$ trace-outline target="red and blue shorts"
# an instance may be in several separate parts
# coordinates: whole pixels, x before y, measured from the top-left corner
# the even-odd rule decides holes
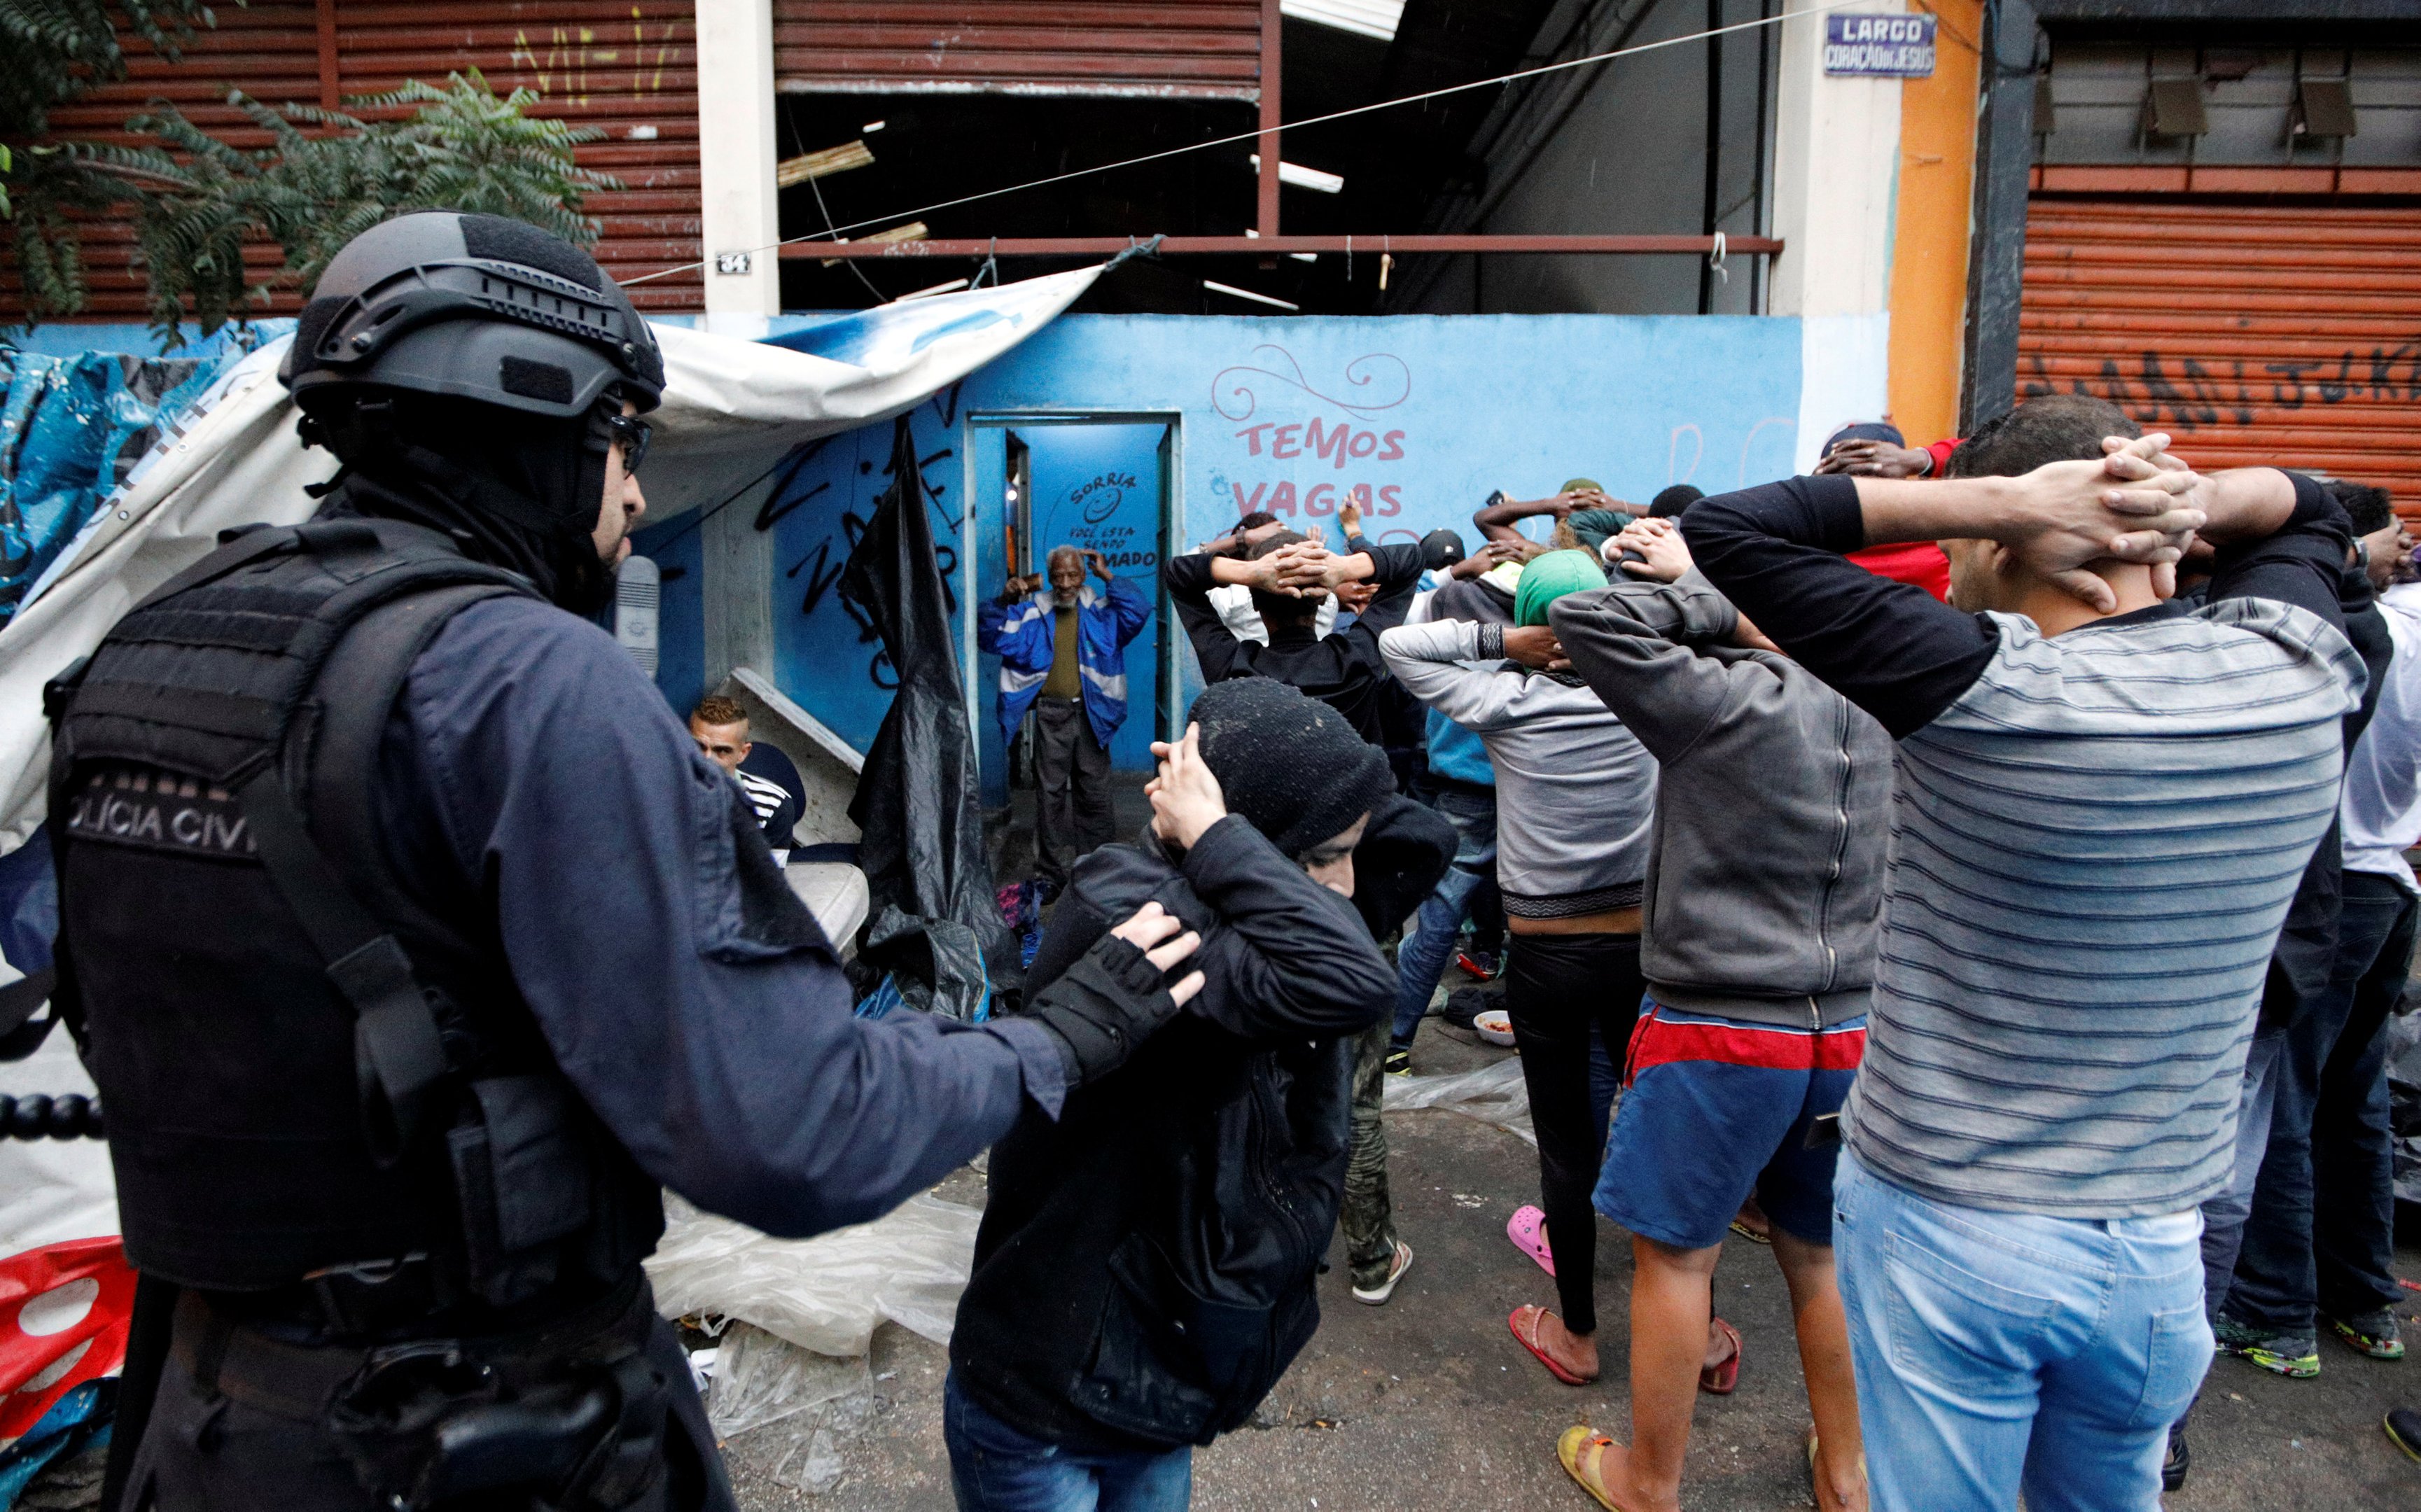
[[[1771,1223],[1805,1242],[1829,1245],[1836,1139],[1808,1148],[1808,1130],[1825,1115],[1838,1115],[1865,1048],[1864,1015],[1820,1030],[1782,1027],[1673,1009],[1649,997],[1630,1041],[1623,1096],[1616,1113],[1593,1201],[1599,1211],[1633,1233],[1678,1249],[1716,1246],[1752,1190]]]

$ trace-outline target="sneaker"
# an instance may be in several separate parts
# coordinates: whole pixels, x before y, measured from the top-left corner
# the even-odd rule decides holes
[[[1459,968],[1466,974],[1481,980],[1494,980],[1503,974],[1503,962],[1501,953],[1485,951],[1466,950],[1458,953],[1457,961]]]
[[[2325,1317],[2333,1331],[2351,1348],[2373,1359],[2391,1361],[2403,1359],[2405,1351],[2397,1319],[2391,1308],[2380,1309],[2344,1318]]]
[[[1351,1295],[1357,1302],[1376,1306],[1387,1302],[1401,1278],[1407,1272],[1414,1258],[1413,1248],[1398,1239],[1396,1245],[1390,1270],[1381,1285],[1367,1289],[1357,1285],[1351,1287]]]
[[[2162,1486],[2164,1493],[2173,1493],[2181,1489],[2187,1479],[2191,1462],[2191,1455],[2181,1425],[2173,1425],[2169,1430],[2166,1452],[2162,1469]]]
[[[2319,1376],[2321,1367],[2315,1337],[2278,1334],[2223,1317],[2214,1325],[2217,1352],[2235,1355],[2260,1368],[2292,1379],[2309,1379]]]
[[[2386,1413],[2382,1426],[2389,1439],[2408,1457],[2421,1462],[2421,1411],[2410,1410],[2397,1410]]]
[[[1409,1049],[1390,1049],[1385,1054],[1382,1064],[1383,1073],[1393,1076],[1409,1076],[1412,1070]]]

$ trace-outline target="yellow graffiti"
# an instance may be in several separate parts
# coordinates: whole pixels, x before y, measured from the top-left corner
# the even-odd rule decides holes
[[[597,33],[590,27],[579,26],[575,40],[570,27],[554,26],[543,59],[532,44],[525,30],[517,29],[509,56],[512,67],[534,76],[540,96],[550,94],[559,74],[565,90],[582,106],[589,103],[588,70],[592,63],[601,68],[620,62],[621,48],[596,48]],[[644,15],[635,5],[631,13],[633,18],[631,86],[633,95],[663,90],[665,67],[679,52],[675,38],[679,23],[669,20],[664,23],[660,43],[654,50],[653,71],[649,73]]]

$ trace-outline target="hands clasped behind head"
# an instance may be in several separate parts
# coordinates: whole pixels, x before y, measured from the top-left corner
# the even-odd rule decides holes
[[[2207,517],[2192,501],[2201,479],[2166,451],[2169,436],[2156,432],[2138,438],[2107,438],[2101,461],[2054,462],[2023,477],[2019,504],[1987,534],[2007,545],[2022,564],[2105,613],[2116,607],[2116,594],[2091,564],[2142,565],[2154,569],[2154,588],[2164,597],[2174,587],[2174,569]]]

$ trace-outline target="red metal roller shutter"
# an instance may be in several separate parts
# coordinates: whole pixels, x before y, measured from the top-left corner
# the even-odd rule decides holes
[[[381,4],[338,0],[336,10],[343,93],[353,96],[393,91],[408,77],[441,84],[446,73],[476,67],[499,94],[525,86],[542,97],[535,113],[601,130],[604,136],[577,149],[580,165],[614,175],[625,188],[587,197],[585,212],[601,224],[594,254],[608,274],[622,279],[700,259],[701,225],[694,5],[688,0],[431,0]],[[702,276],[695,270],[638,286],[630,291],[640,308],[694,311],[702,307]]]
[[[595,254],[606,273],[621,280],[699,259],[701,230],[693,3],[683,0],[416,0],[410,4],[335,0],[336,77],[321,77],[316,0],[251,0],[243,7],[219,7],[217,27],[200,34],[178,64],[138,51],[127,79],[51,113],[57,138],[128,142],[123,124],[155,99],[168,100],[218,139],[247,148],[270,145],[270,137],[225,100],[232,87],[272,105],[320,102],[326,84],[346,98],[393,91],[408,78],[441,86],[448,73],[477,68],[499,94],[525,86],[540,93],[534,113],[601,129],[605,135],[577,149],[578,163],[621,179],[624,189],[588,196],[585,211],[601,224]],[[145,285],[128,225],[109,220],[83,227],[91,319],[141,319]],[[631,292],[642,309],[694,311],[702,307],[702,277],[694,270],[639,286]],[[280,251],[265,240],[246,247],[246,269],[257,281],[273,279],[284,267]],[[263,314],[292,314],[300,303],[291,288],[278,288]],[[0,313],[20,308],[13,273],[0,291]],[[365,114],[399,118],[405,110]]]
[[[2392,489],[2402,509],[2421,512],[2421,209],[2349,203],[2318,208],[2136,198],[2036,198],[2031,201],[2024,260],[2019,396],[2082,390],[2116,400],[2147,428],[2171,431],[2179,454],[2202,467],[2274,464],[2317,470]]]
[[[135,144],[123,126],[160,100],[175,105],[199,127],[233,146],[253,149],[269,145],[272,138],[225,100],[233,87],[272,104],[318,102],[320,97],[314,3],[310,0],[251,0],[247,5],[217,7],[217,25],[198,33],[173,64],[137,42],[130,44],[129,77],[50,112],[51,129],[55,139]],[[124,221],[78,217],[88,295],[87,318],[139,321],[145,315],[145,277],[135,263],[132,226]],[[245,248],[246,272],[255,281],[273,277],[284,265],[275,244],[261,241]],[[23,308],[13,263],[0,298],[8,319]],[[290,300],[272,313],[290,314]]]
[[[1129,0],[1125,3],[1061,4],[1052,0],[773,0],[776,86],[789,92],[971,92],[1249,100],[1257,99],[1259,4],[1255,0]]]

